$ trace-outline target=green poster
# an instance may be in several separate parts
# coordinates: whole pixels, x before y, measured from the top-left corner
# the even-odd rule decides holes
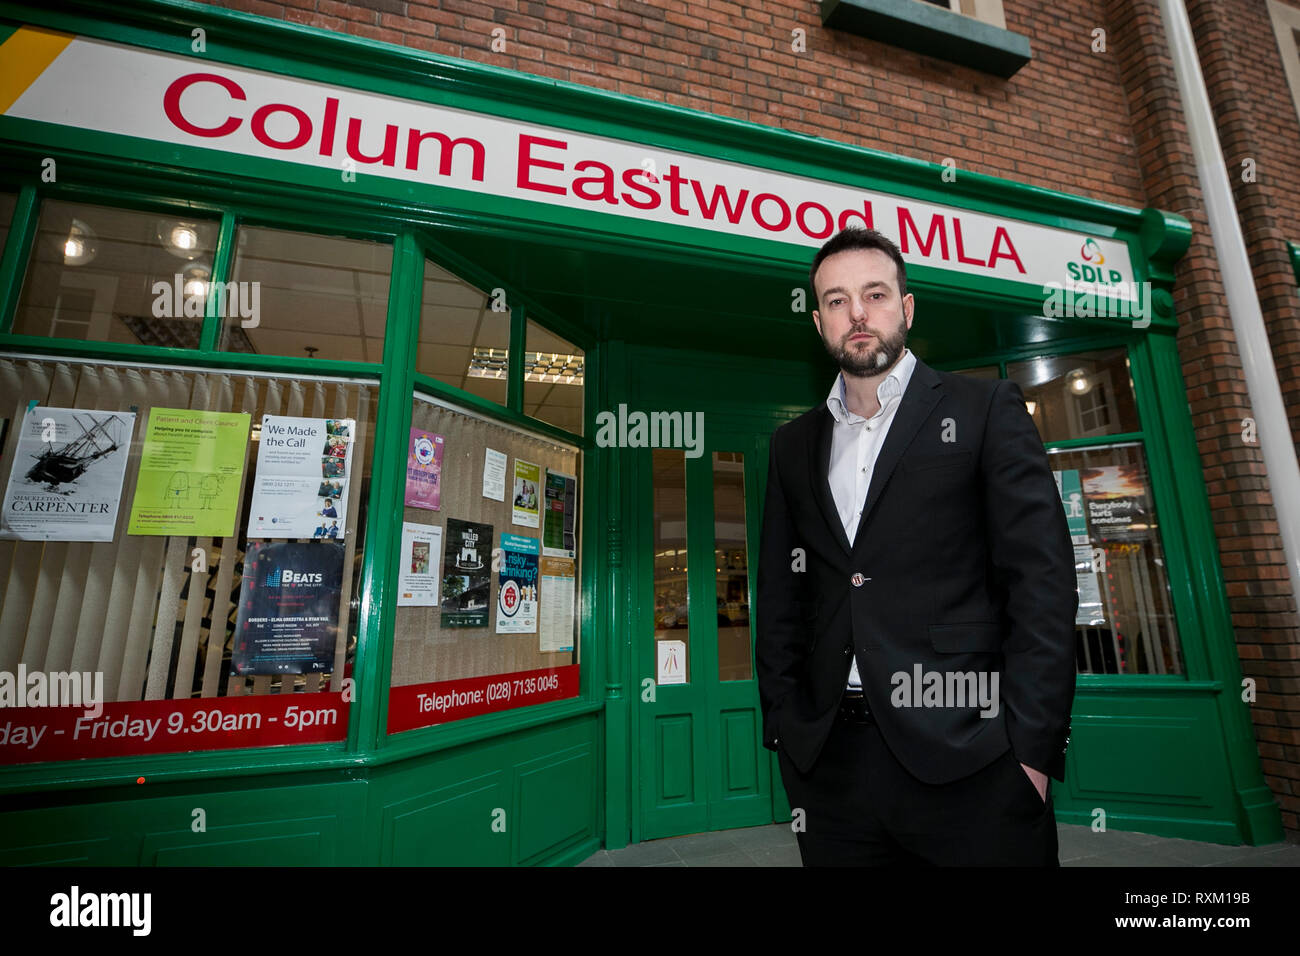
[[[154,408],[149,416],[128,529],[129,534],[230,537],[234,532],[239,509],[239,495],[250,428],[250,414],[159,408]]]

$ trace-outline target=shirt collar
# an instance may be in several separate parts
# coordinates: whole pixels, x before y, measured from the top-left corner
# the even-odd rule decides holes
[[[903,355],[885,379],[877,387],[877,399],[882,410],[889,400],[904,393],[909,382],[917,360],[915,356],[910,350],[905,348]],[[837,422],[849,422],[865,419],[848,410],[845,400],[845,384],[842,370],[836,377],[826,401],[827,407]]]

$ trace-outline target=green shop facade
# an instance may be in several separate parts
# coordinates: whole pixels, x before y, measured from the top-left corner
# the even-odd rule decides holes
[[[0,708],[0,863],[572,865],[602,846],[790,819],[774,755],[762,748],[751,613],[768,439],[774,428],[824,399],[834,373],[811,326],[805,274],[814,248],[837,227],[868,222],[901,242],[918,307],[908,346],[937,368],[1018,380],[1054,464],[1079,558],[1078,684],[1059,819],[1227,843],[1280,840],[1279,813],[1261,776],[1175,343],[1171,270],[1190,242],[1186,221],[1155,209],[1135,210],[728,119],[199,5],[155,0],[129,6],[82,1],[58,12],[0,4],[0,477],[6,500],[96,493],[116,501],[116,522],[95,537],[47,518],[6,518],[0,548],[0,672],[102,678],[100,707],[21,695]],[[275,485],[267,437],[288,419],[322,423],[346,442],[350,466],[325,476],[306,507],[320,526],[268,530],[264,495]],[[294,616],[286,582],[261,572],[272,547],[331,568],[318,615],[293,634],[316,655],[250,657],[249,645]],[[122,489],[98,463],[93,489],[29,477],[31,456],[101,446],[79,435],[110,418]],[[232,422],[239,441],[213,461],[199,423]],[[194,426],[185,466],[164,422]]]

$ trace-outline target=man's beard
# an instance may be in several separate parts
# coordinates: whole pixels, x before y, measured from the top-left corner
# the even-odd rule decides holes
[[[904,352],[908,330],[905,319],[900,318],[899,325],[893,334],[876,338],[874,346],[865,352],[849,351],[847,339],[854,334],[865,330],[865,326],[850,329],[840,343],[834,346],[823,338],[824,345],[828,353],[845,373],[861,377],[875,375],[891,367]]]

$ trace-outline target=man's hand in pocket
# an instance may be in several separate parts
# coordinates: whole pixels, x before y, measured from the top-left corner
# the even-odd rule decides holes
[[[1022,763],[1019,764],[1029,777],[1038,791],[1039,795],[1042,800],[1046,801],[1046,793],[1048,778],[1046,774],[1029,767]]]

